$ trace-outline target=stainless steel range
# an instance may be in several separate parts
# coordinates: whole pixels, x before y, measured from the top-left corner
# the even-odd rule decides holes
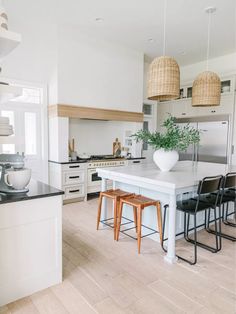
[[[87,193],[93,193],[100,192],[101,190],[101,179],[98,175],[96,171],[97,168],[113,167],[117,167],[124,166],[128,164],[128,161],[123,158],[114,158],[114,156],[106,155],[101,155],[97,156],[91,156],[91,159],[88,164],[87,185]],[[112,182],[108,182],[108,187],[112,187]]]

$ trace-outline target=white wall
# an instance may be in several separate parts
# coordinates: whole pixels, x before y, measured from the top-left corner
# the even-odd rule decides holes
[[[235,74],[236,72],[236,53],[232,54],[231,54],[212,59],[209,60],[209,70],[217,73],[221,76]],[[180,67],[180,73],[181,81],[182,83],[190,81],[193,81],[196,77],[197,75],[206,70],[206,62],[204,61],[205,62],[201,62],[182,67]]]
[[[79,33],[77,29],[71,28],[63,28],[59,27],[58,64],[58,102],[64,104],[70,104],[83,106],[116,109],[142,112],[143,88],[143,54],[111,42],[107,42],[95,39]]]
[[[130,130],[134,133],[143,126],[141,123],[108,121],[100,121],[76,119],[70,119],[70,127],[69,129],[70,139],[75,138],[75,149],[79,155],[80,154],[86,153],[90,155],[107,154],[113,154],[113,143],[117,137],[123,146],[124,144],[124,138],[126,130]],[[138,156],[140,158],[140,152]]]
[[[94,107],[107,108],[134,111],[142,111],[143,87],[143,54],[111,42],[99,41],[79,32],[78,28],[67,27],[46,23],[41,23],[30,21],[30,26],[27,20],[19,19],[13,19],[10,24],[10,28],[22,34],[22,41],[18,47],[2,61],[1,66],[3,70],[1,76],[13,79],[50,85],[49,92],[50,104],[60,103]]]
[[[17,48],[10,53],[1,63],[2,71],[2,76],[23,81],[34,82],[40,83],[45,85],[49,82],[53,68],[55,67],[56,55],[56,45],[57,33],[55,25],[49,24],[28,23],[22,19],[21,20],[11,21],[11,29],[16,31],[22,35],[22,41]]]

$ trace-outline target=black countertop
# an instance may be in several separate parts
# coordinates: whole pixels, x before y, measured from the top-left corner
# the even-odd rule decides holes
[[[65,193],[64,192],[53,187],[38,181],[31,179],[29,186],[28,184],[29,192],[27,193],[18,193],[13,195],[11,194],[0,193],[0,204],[23,201],[28,200],[50,197],[55,196],[62,195]]]

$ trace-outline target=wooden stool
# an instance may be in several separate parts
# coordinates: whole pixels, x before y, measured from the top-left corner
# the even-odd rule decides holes
[[[121,196],[124,200],[127,196],[128,197],[133,195],[133,193],[129,193],[121,190],[119,189],[114,189],[116,190],[111,189],[103,192],[100,192],[98,209],[97,220],[97,230],[99,229],[99,225],[100,221],[102,204],[103,197],[106,197],[111,199],[114,200],[114,241],[116,238],[116,233],[117,221],[117,217],[120,200]]]
[[[129,205],[133,207],[134,215],[134,220],[137,234],[138,244],[138,253],[140,253],[141,241],[141,237],[142,215],[142,210],[147,207],[150,206],[155,206],[157,210],[158,230],[159,228],[160,241],[162,244],[162,216],[160,202],[146,197],[141,195],[132,195],[132,196],[125,198],[121,198],[118,213],[118,223],[117,227],[116,236],[118,242],[120,229],[121,221],[123,206],[124,204]]]

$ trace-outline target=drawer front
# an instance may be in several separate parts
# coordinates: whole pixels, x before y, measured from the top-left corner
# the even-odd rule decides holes
[[[83,171],[71,171],[69,172],[63,172],[63,185],[67,185],[76,184],[84,182],[85,178],[85,172]]]
[[[145,159],[137,159],[133,160],[129,160],[128,162],[128,165],[132,165],[141,164],[145,163]]]
[[[85,163],[72,163],[70,164],[63,164],[62,167],[62,171],[72,171],[85,170],[87,166],[87,164]]]
[[[64,195],[64,199],[70,199],[74,198],[83,197],[84,195],[84,185],[75,185],[68,187],[64,187],[65,194]]]

